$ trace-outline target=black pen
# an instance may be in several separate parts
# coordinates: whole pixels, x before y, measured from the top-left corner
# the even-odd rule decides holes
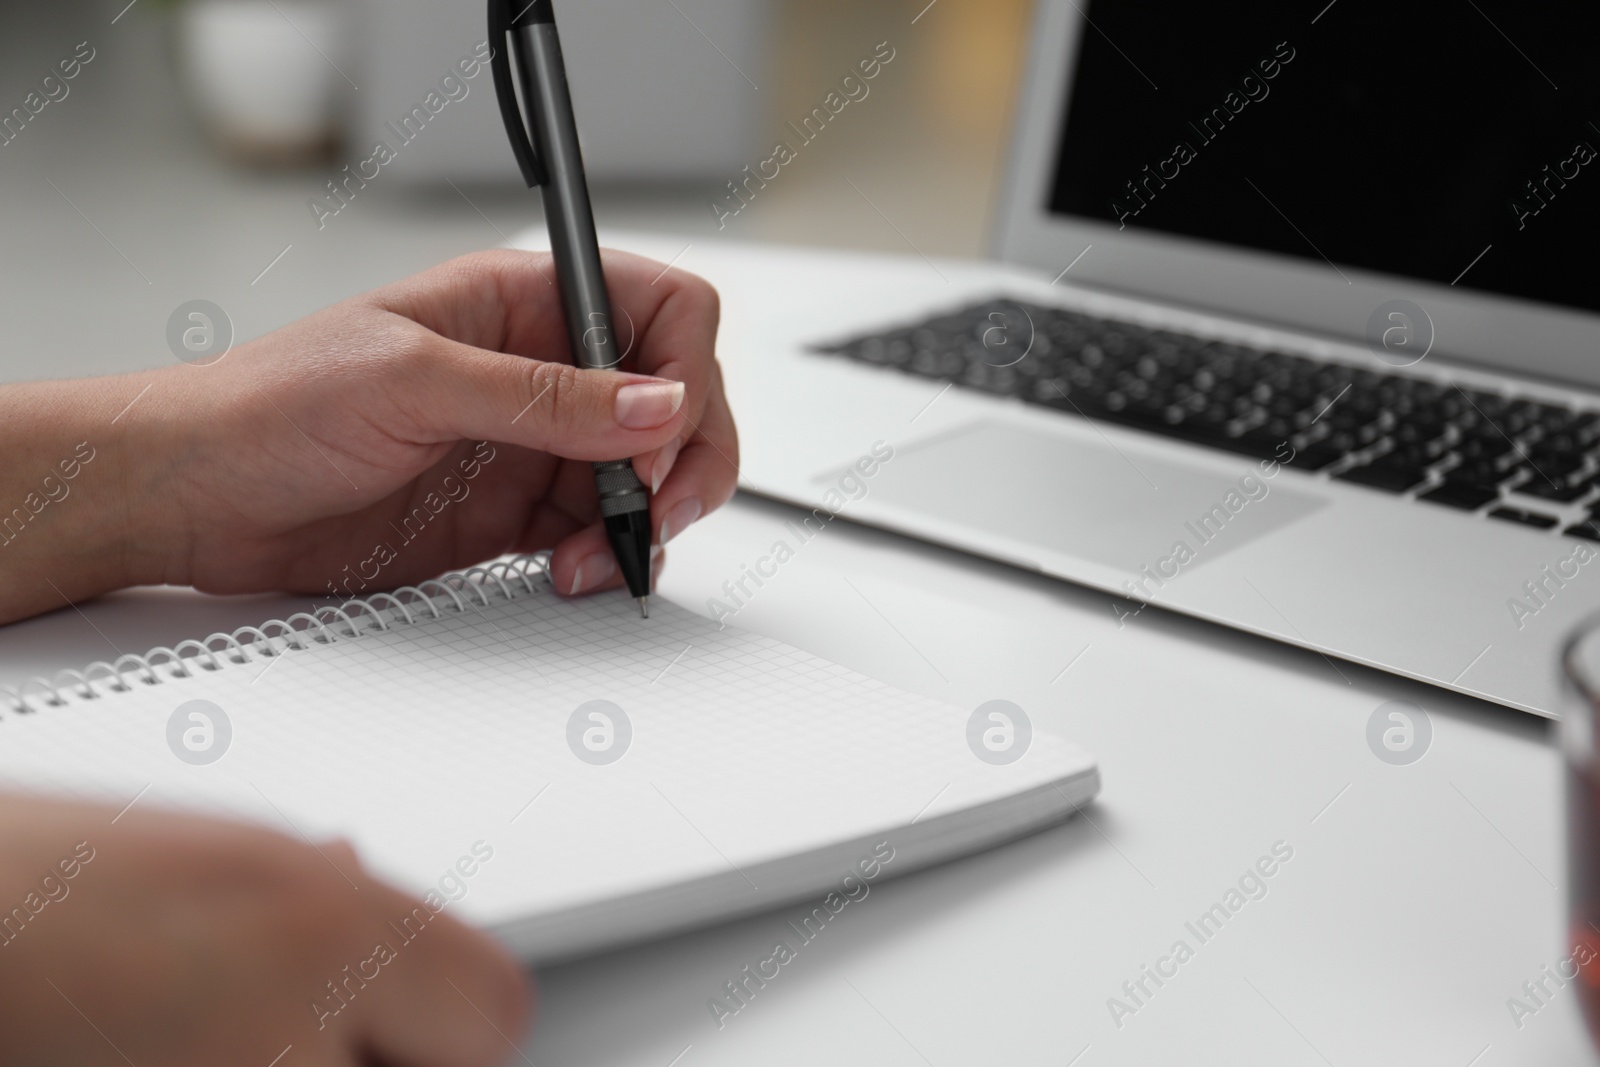
[[[511,146],[529,187],[541,187],[572,354],[576,365],[589,369],[614,369],[623,358],[615,349],[611,312],[552,0],[488,0],[488,19],[495,88]],[[650,495],[627,459],[593,464],[599,503],[609,540],[630,593],[638,600],[642,616],[648,619],[651,561]],[[522,90],[522,104],[517,103],[517,82]]]

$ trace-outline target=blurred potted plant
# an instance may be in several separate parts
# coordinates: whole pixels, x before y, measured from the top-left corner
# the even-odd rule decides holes
[[[341,91],[355,91],[340,67],[344,38],[341,5],[337,0],[162,0],[173,12],[175,58],[179,73],[208,132],[226,152],[247,161],[273,163],[299,162],[324,156],[337,141]]]

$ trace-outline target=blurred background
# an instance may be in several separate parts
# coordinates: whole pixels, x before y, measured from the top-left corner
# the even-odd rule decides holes
[[[486,70],[471,62],[485,39],[485,4],[400,0],[78,0],[0,8],[0,314],[5,322],[0,378],[11,380],[107,373],[172,363],[165,322],[179,303],[210,299],[227,311],[243,341],[331,303],[473,249],[496,246],[542,220],[538,198],[517,180]],[[1028,30],[1026,0],[868,0],[556,0],[602,229],[646,229],[696,239],[776,241],[934,255],[982,256]],[[736,216],[720,219],[711,204],[734,205],[726,185],[769,158],[777,141],[801,142],[792,130],[885,42],[895,58]]]

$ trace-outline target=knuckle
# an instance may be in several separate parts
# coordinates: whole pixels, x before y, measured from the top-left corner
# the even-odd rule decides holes
[[[293,855],[285,855],[276,869],[257,882],[269,893],[271,917],[268,921],[285,941],[303,951],[344,941],[359,927],[363,916],[360,896],[328,863],[333,863],[343,873],[363,882],[355,865],[336,855],[324,860],[309,846],[291,844]]]
[[[511,258],[512,253],[503,249],[486,249],[467,253],[461,256],[455,261],[457,269],[475,274],[501,266]]]
[[[712,283],[697,275],[690,274],[686,276],[685,287],[698,303],[702,304],[713,321],[720,320],[721,299],[720,293]]]
[[[526,403],[531,403],[541,422],[550,425],[557,425],[566,415],[577,395],[581,381],[580,372],[576,367],[561,363],[537,361],[530,364],[527,372],[528,388]]]
[[[493,274],[513,260],[516,254],[507,249],[493,249],[470,252],[459,256],[445,266],[459,277],[475,280]]]
[[[361,868],[361,862],[360,857],[352,841],[346,838],[341,838],[321,845],[321,849],[325,856],[338,868],[347,872]]]
[[[396,324],[382,343],[390,359],[404,371],[420,371],[431,365],[437,357],[437,347],[431,334],[408,320]]]
[[[249,897],[260,897],[282,915],[298,915],[311,919],[331,913],[341,917],[348,912],[339,906],[357,897],[344,879],[364,880],[357,855],[348,844],[334,843],[319,851],[316,847],[268,830],[231,826],[195,836],[184,845],[190,862],[205,881]]]
[[[290,891],[298,890],[310,882],[325,881],[334,874],[313,846],[267,829],[229,827],[219,830],[214,840],[202,842],[206,853],[236,878]]]
[[[473,252],[461,257],[455,263],[456,276],[466,283],[465,288],[471,291],[492,291],[498,288],[502,278],[515,270],[525,254],[506,249]]]
[[[507,284],[530,271],[549,273],[542,265],[550,260],[550,253],[544,253],[510,249],[488,249],[465,254],[452,261],[448,266],[459,281],[465,283],[463,287],[469,291],[507,295]]]
[[[275,833],[264,831],[237,838],[218,859],[229,865],[237,876],[271,887],[280,892],[296,893],[303,890],[309,883],[326,880],[320,877],[327,869],[318,870],[314,863],[318,857],[311,847]]]

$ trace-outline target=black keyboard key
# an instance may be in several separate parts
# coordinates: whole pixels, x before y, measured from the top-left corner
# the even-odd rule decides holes
[[[1501,423],[1506,432],[1514,436],[1522,434],[1532,428],[1553,421],[1559,410],[1530,401],[1514,403]]]
[[[1583,450],[1583,446],[1574,434],[1563,429],[1562,431],[1550,433],[1540,439],[1538,448],[1541,452],[1566,456],[1579,456]]]
[[[1399,467],[1412,467],[1421,472],[1437,460],[1423,445],[1397,443],[1390,451],[1380,458],[1382,463]]]
[[[1580,455],[1557,454],[1538,448],[1525,449],[1528,464],[1541,481],[1558,483],[1584,466],[1584,458]]]
[[[1439,438],[1442,431],[1440,426],[1419,418],[1408,418],[1402,421],[1397,418],[1395,427],[1390,433],[1399,444],[1416,446],[1424,449]]]
[[[1554,527],[1559,523],[1556,518],[1522,509],[1506,507],[1500,507],[1488,513],[1490,517],[1518,523],[1542,529],[1549,529]]]
[[[1493,431],[1486,435],[1471,430],[1455,450],[1467,462],[1494,461],[1512,452],[1514,447],[1511,441]]]
[[[1286,464],[1300,470],[1315,471],[1321,470],[1343,458],[1348,453],[1331,445],[1316,443],[1295,449],[1291,459],[1283,460]],[[1281,454],[1286,457],[1292,455],[1286,450]]]
[[[1448,479],[1440,487],[1421,495],[1417,499],[1465,510],[1475,510],[1499,498],[1499,491],[1495,485]]]
[[[1473,390],[1461,390],[1469,400],[1471,407],[1492,421],[1497,422],[1502,420],[1515,401],[1497,394],[1491,394]]]
[[[1500,464],[1487,461],[1463,461],[1448,473],[1452,479],[1490,485],[1502,484],[1508,480],[1508,474]]]
[[[1558,477],[1553,482],[1536,474],[1523,484],[1518,486],[1514,491],[1519,494],[1557,502],[1573,502],[1588,494],[1592,486],[1583,479],[1572,480]]]
[[[1258,459],[1276,459],[1278,451],[1285,442],[1285,438],[1281,435],[1253,433],[1246,433],[1235,437],[1226,436],[1219,438],[1212,438],[1207,442],[1213,447]]]
[[[1578,523],[1562,531],[1567,536],[1593,541],[1600,541],[1600,529],[1594,521]]]
[[[1402,493],[1424,481],[1426,476],[1424,471],[1414,463],[1401,459],[1392,461],[1386,456],[1372,463],[1342,472],[1335,477],[1393,493]]]

